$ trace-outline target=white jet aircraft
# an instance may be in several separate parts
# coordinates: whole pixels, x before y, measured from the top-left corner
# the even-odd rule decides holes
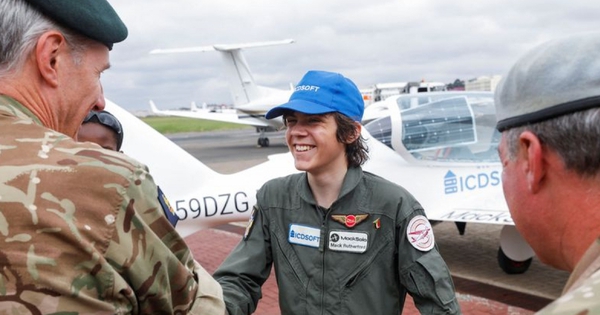
[[[269,147],[269,139],[265,136],[265,132],[280,130],[283,125],[282,119],[265,120],[264,116],[267,111],[273,107],[288,101],[292,91],[272,88],[257,85],[243,54],[242,49],[277,45],[290,44],[295,41],[291,39],[285,40],[239,44],[204,46],[200,47],[152,50],[150,54],[161,54],[218,51],[223,58],[235,110],[222,112],[169,110],[159,110],[154,103],[150,101],[151,111],[156,114],[221,121],[254,126],[259,133],[258,146]]]
[[[526,271],[534,254],[515,229],[503,196],[501,184],[501,165],[497,156],[499,134],[495,129],[496,120],[492,92],[468,93],[441,92],[399,95],[388,99],[387,115],[367,124],[363,130],[371,158],[364,166],[365,170],[385,178],[404,187],[418,198],[431,222],[448,221],[456,223],[460,233],[464,233],[465,223],[498,224],[505,226],[501,232],[498,259],[501,268],[508,273],[521,273]],[[185,237],[199,230],[227,223],[248,220],[257,190],[267,180],[297,172],[290,153],[270,155],[268,161],[234,174],[225,175],[215,172],[146,124],[107,100],[107,110],[115,114],[122,122],[125,132],[123,151],[149,166],[150,172],[167,196],[180,219],[176,229]]]

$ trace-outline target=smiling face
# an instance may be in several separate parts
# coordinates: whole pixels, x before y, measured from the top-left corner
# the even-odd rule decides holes
[[[339,142],[336,136],[337,128],[337,124],[333,114],[312,115],[308,115],[297,112],[291,112],[283,116],[287,126],[286,137],[286,142],[295,160],[295,166],[298,170],[305,171],[313,175],[319,175],[334,172],[346,172],[348,164],[345,154],[345,144]]]

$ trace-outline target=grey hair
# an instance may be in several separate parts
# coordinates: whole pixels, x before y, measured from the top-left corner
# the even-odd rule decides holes
[[[38,11],[31,7],[28,3],[23,0],[1,0],[0,6],[0,78],[5,77],[17,72],[24,64],[26,57],[35,47],[37,41],[41,35],[50,30],[56,30],[62,33],[70,47],[73,53],[72,55],[76,64],[80,63],[82,59],[82,53],[87,47],[89,39],[61,26]]]
[[[565,164],[566,168],[572,170],[585,177],[593,177],[600,174],[600,108],[596,107],[591,109],[576,112],[540,122],[519,127],[512,128],[504,132],[506,137],[507,150],[509,159],[514,159],[518,151],[519,139],[520,134],[525,131],[529,131],[535,134],[540,140],[542,144],[555,151],[561,158]]]

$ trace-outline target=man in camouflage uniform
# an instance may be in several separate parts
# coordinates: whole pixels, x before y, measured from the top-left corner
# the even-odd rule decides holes
[[[99,79],[102,72],[108,68],[108,55],[113,43],[126,39],[128,30],[106,0],[1,0],[0,6],[0,175],[0,313],[21,314],[61,313],[80,314],[224,314],[221,288],[193,258],[189,249],[166,218],[157,197],[157,188],[144,166],[120,153],[102,149],[95,144],[74,142],[78,127],[90,110],[102,110],[105,104]]]
[[[600,314],[600,33],[590,33],[551,41],[537,47],[521,58],[513,67],[497,89],[495,97],[498,122],[497,126],[502,135],[499,152],[503,167],[503,186],[506,199],[517,229],[530,244],[542,262],[572,272],[561,297],[539,312],[539,314]]]

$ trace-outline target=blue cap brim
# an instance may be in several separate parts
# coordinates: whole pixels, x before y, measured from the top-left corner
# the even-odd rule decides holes
[[[270,119],[278,117],[284,114],[285,111],[288,110],[299,112],[304,114],[313,115],[335,112],[336,110],[326,106],[303,100],[293,100],[273,108],[265,114],[265,118]]]

